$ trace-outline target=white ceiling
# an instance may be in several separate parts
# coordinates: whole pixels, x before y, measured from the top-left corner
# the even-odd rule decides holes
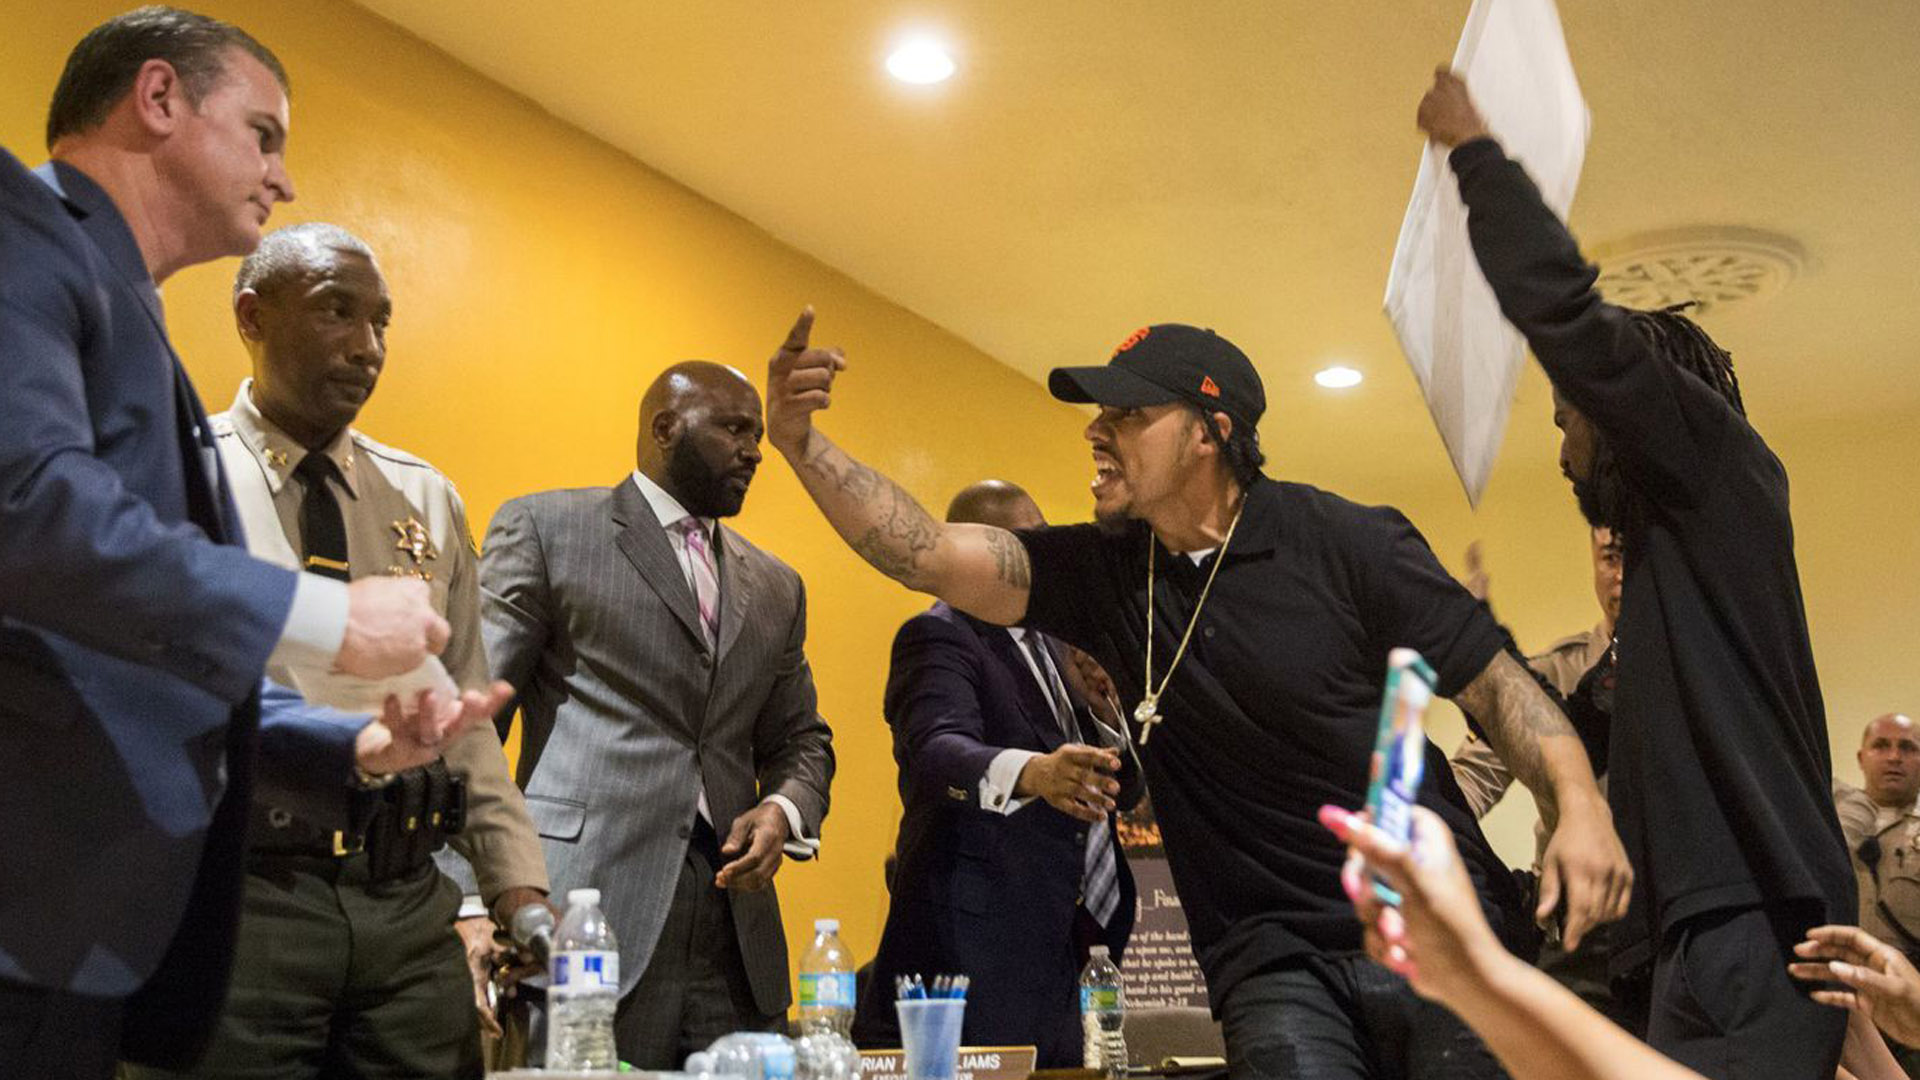
[[[360,0],[364,5],[597,136],[1036,378],[1054,364],[1099,362],[1136,325],[1169,319],[1216,326],[1259,362],[1274,403],[1263,434],[1298,460],[1345,452],[1356,423],[1368,426],[1376,468],[1444,475],[1444,460],[1379,309],[1385,274],[1422,145],[1411,118],[1434,65],[1451,55],[1467,0],[1314,2],[844,2],[821,4]],[[1801,277],[1774,298],[1712,312],[1707,326],[1735,351],[1756,416],[1821,423],[1869,409],[1920,410],[1920,305],[1914,304],[1920,219],[1920,4],[1905,0],[1658,2],[1652,0],[1562,0],[1562,17],[1595,124],[1572,224],[1593,246],[1647,231],[1706,225],[1769,229],[1799,242],[1808,258]],[[918,28],[951,41],[960,70],[946,85],[918,89],[891,81],[881,64],[891,44]],[[1370,381],[1336,402],[1309,375],[1335,360],[1362,368]],[[1538,407],[1538,378],[1528,377],[1520,408]]]

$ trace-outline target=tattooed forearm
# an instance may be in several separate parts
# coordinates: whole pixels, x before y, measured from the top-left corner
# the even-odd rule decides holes
[[[911,495],[888,478],[858,463],[815,431],[799,473],[833,525],[863,559],[883,573],[911,588],[924,589],[929,584],[925,579],[926,560],[939,544],[940,526]]]
[[[849,456],[815,428],[803,444],[783,447],[800,481],[840,536],[871,566],[909,588],[939,597],[954,607],[989,622],[1010,626],[1025,616],[1033,571],[1025,543],[1011,532],[978,524],[944,523],[935,519],[902,486]]]
[[[987,537],[988,547],[994,559],[999,581],[1023,589],[1031,587],[1031,566],[1025,545],[1008,530],[994,528]]]
[[[1504,649],[1454,700],[1473,717],[1504,764],[1533,795],[1545,820],[1551,825],[1557,818],[1559,782],[1575,768],[1592,769],[1570,722],[1517,659]]]
[[[801,464],[802,480],[817,480],[835,492],[859,500],[870,499],[885,481],[883,477],[855,461],[816,432],[809,442],[808,452]]]
[[[938,540],[938,526],[929,515],[899,489],[888,483],[895,497],[893,510],[859,537],[850,541],[856,552],[877,569],[911,588],[922,588],[926,584],[922,579],[923,559],[936,548]]]

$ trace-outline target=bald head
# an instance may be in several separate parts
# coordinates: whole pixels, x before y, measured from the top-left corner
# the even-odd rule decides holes
[[[1911,807],[1920,796],[1920,737],[1916,736],[1914,721],[1905,715],[1890,712],[1866,724],[1858,757],[1868,795],[1878,805],[1885,807]]]
[[[954,496],[946,511],[946,520],[951,523],[967,523],[988,525],[1008,529],[1036,528],[1045,524],[1045,519],[1031,497],[1017,485],[999,480],[985,480],[965,487]]]
[[[640,406],[640,422],[643,432],[650,428],[655,418],[666,412],[680,412],[703,405],[719,398],[749,396],[758,407],[758,394],[744,374],[730,366],[707,360],[689,360],[676,363],[662,371],[644,393]]]
[[[710,361],[690,360],[671,365],[649,386],[641,401],[636,456],[638,469],[675,498],[690,513],[700,517],[727,517],[738,513],[761,456],[759,445],[765,431],[759,394],[745,376],[736,369]]]

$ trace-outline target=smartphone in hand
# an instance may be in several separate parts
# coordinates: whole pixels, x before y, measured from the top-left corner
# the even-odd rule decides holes
[[[1424,771],[1427,743],[1424,731],[1424,714],[1434,695],[1437,675],[1415,649],[1400,647],[1390,651],[1365,809],[1373,825],[1404,846],[1410,843],[1412,817]],[[1386,904],[1397,905],[1401,897],[1378,875],[1370,875],[1374,894]]]

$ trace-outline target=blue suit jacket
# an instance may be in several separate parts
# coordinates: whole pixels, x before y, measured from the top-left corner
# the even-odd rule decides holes
[[[894,975],[964,973],[972,977],[962,1039],[969,1045],[1037,1045],[1040,1067],[1079,1066],[1081,1053],[1076,990],[1080,959],[1074,931],[1088,827],[1036,799],[1009,816],[980,806],[979,780],[1002,749],[1055,750],[1066,738],[1015,642],[1005,629],[981,622],[941,603],[907,622],[896,636],[885,699],[904,810],[895,851],[898,860],[886,928],[855,1020],[856,1039],[864,1045],[898,1045]],[[1136,907],[1131,875],[1120,855],[1121,904],[1100,938],[1119,957],[1132,926]],[[1136,803],[1143,787],[1137,766],[1129,762],[1121,777],[1123,809]],[[1085,743],[1099,745],[1084,708],[1076,708]]]
[[[102,189],[75,169],[55,163],[36,176],[0,149],[0,741],[0,817],[9,831],[0,849],[0,980],[128,1001],[123,1053],[135,1060],[180,1064],[196,1053],[224,994],[243,871],[242,849],[256,748],[272,749],[286,760],[291,783],[303,758],[313,786],[288,797],[327,818],[343,799],[356,721],[301,709],[289,694],[273,692],[268,732],[259,724],[262,671],[289,612],[296,575],[247,556],[199,402],[166,337],[159,299],[127,224]]]

